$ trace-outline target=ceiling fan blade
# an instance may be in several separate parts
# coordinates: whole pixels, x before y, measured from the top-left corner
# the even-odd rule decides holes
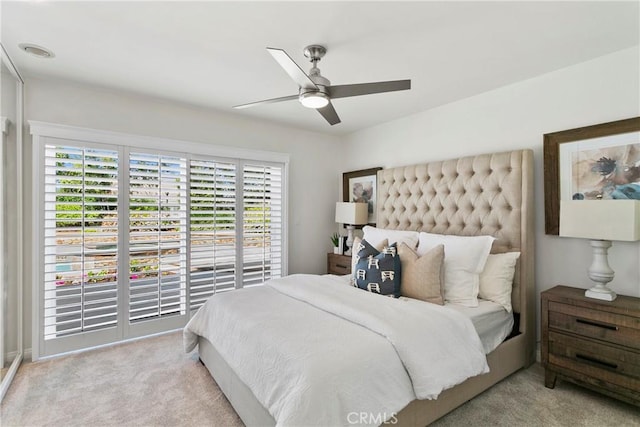
[[[242,109],[260,105],[280,102],[298,99],[299,95],[291,95],[289,96],[269,99],[245,104],[235,106],[232,108],[238,109]]]
[[[316,85],[309,77],[291,58],[284,50],[276,48],[271,48],[267,47],[267,50],[291,78],[302,88],[312,88],[319,89]]]
[[[396,81],[390,81],[367,83],[357,84],[339,85],[331,86],[327,88],[332,99],[356,96],[403,90],[407,90],[411,88],[411,80],[398,80]]]
[[[325,119],[332,126],[341,122],[341,121],[331,102],[328,102],[330,103],[326,106],[322,108],[317,109],[317,110]]]

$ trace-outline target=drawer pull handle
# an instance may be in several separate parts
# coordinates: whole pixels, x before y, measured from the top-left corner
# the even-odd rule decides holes
[[[576,358],[579,359],[591,362],[609,368],[613,369],[617,369],[618,365],[613,363],[601,361],[592,357],[576,353]]]
[[[349,267],[346,265],[336,264],[336,267],[338,268],[345,269]]]
[[[576,319],[576,322],[592,326],[603,328],[610,330],[617,331],[619,327],[612,325],[604,324],[587,320],[581,319]]]

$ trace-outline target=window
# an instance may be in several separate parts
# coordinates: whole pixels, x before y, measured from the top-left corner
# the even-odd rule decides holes
[[[129,178],[128,182],[129,212],[129,321],[133,322],[152,318],[186,313],[186,265],[187,241],[186,160],[182,158],[143,153],[130,153],[129,158]]]
[[[269,279],[280,277],[282,268],[281,262],[282,254],[282,173],[281,168],[270,166],[263,166],[251,164],[245,164],[243,170],[244,181],[243,188],[243,261],[242,282],[245,287],[260,284]]]
[[[118,274],[117,258],[119,217],[117,208],[118,186],[118,151],[72,147],[57,147],[48,145],[45,150],[44,256],[44,305],[45,311],[43,321],[45,339],[115,326],[116,321],[118,290],[117,284]]]
[[[208,298],[216,292],[235,289],[236,279],[236,202],[236,164],[227,162],[219,162],[202,159],[195,159],[191,161],[190,178],[190,306],[192,310],[199,308]]]
[[[38,279],[34,285],[38,343],[34,348],[34,358],[182,327],[193,313],[214,293],[258,285],[271,278],[286,275],[285,214],[286,199],[285,188],[286,162],[216,156],[205,152],[210,147],[186,143],[179,146],[190,149],[190,153],[177,153],[148,146],[164,146],[162,142],[121,144],[122,135],[62,130],[66,137],[70,133],[77,138],[57,138],[60,129],[32,124],[35,150],[34,165],[40,173],[34,189],[38,203],[34,215]]]

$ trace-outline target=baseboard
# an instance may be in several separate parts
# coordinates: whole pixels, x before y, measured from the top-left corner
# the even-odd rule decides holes
[[[5,358],[6,362],[10,363],[14,360],[18,353],[17,351],[14,351],[6,353]]]
[[[31,361],[32,351],[31,347],[29,348],[24,350],[23,355],[23,362]],[[11,351],[13,352],[9,352],[6,354],[6,358],[7,362],[11,362],[15,359],[19,352],[15,351]]]
[[[42,356],[37,359],[37,362],[55,359],[61,357],[85,352],[94,350],[107,348],[113,346],[129,343],[153,337],[161,336],[184,330],[181,326],[180,328],[154,333],[152,334],[139,336],[118,341],[73,350],[66,352],[46,356]],[[31,349],[25,350],[25,359],[28,354],[29,361],[32,361],[32,353]]]

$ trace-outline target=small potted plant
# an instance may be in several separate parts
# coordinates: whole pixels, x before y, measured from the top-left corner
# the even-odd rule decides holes
[[[341,248],[339,247],[340,239],[341,241],[341,237],[336,231],[330,238],[333,245],[334,246],[333,251],[334,254],[341,254]]]

